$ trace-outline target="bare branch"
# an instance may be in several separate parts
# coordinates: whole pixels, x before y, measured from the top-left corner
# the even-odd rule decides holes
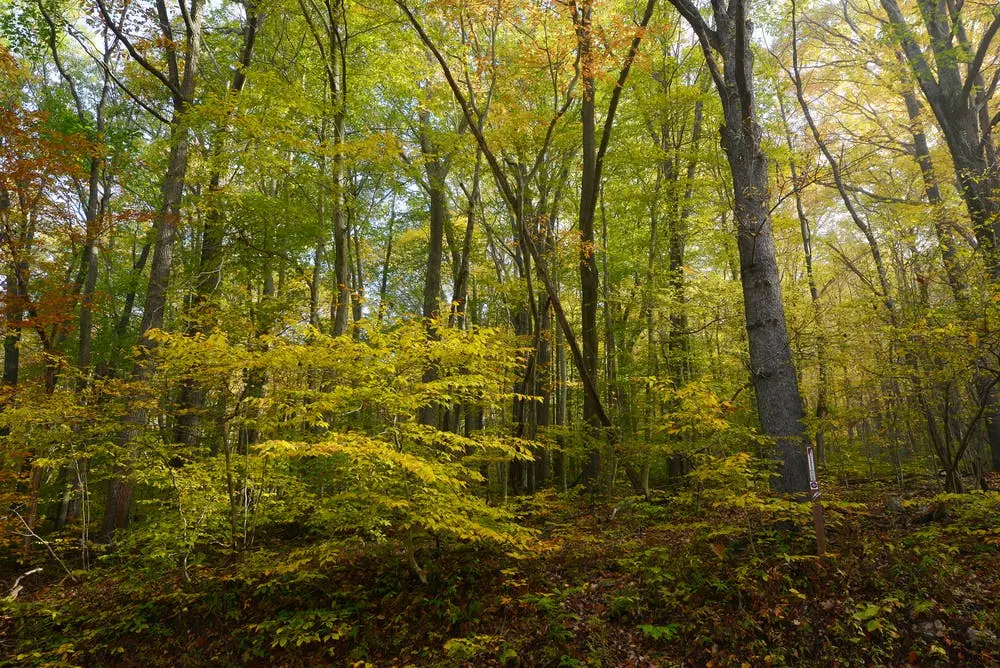
[[[125,46],[132,58],[144,69],[160,81],[171,93],[178,100],[184,100],[180,90],[177,85],[173,82],[149,61],[141,55],[121,28],[112,19],[106,8],[104,0],[96,0],[97,7],[107,26],[114,32],[116,36]]]
[[[68,32],[80,44],[84,51],[94,62],[98,64],[105,73],[123,93],[137,104],[141,108],[157,120],[167,125],[172,121],[154,108],[148,103],[143,100],[128,87],[114,72],[106,61],[94,54],[85,42],[83,36],[77,31],[69,28]],[[116,39],[121,40],[116,31]]]
[[[993,38],[1000,30],[1000,9],[995,9],[994,19],[983,35],[976,53],[969,67],[965,83],[962,92],[963,99],[967,99],[971,92],[973,86],[978,78],[986,56]]]
[[[452,91],[479,146],[487,160],[504,197],[512,211],[517,211],[519,198],[512,187],[504,171],[482,132],[475,120],[472,110],[453,75],[449,66],[440,51],[424,30],[421,24],[403,0],[394,0],[397,5],[405,14],[423,43],[430,51],[441,67],[444,75]]]
[[[708,27],[700,13],[690,0],[668,0],[691,26],[697,36],[703,52],[707,66],[720,93],[724,93],[725,85],[723,76],[713,54],[713,50],[719,52],[721,45],[718,34],[715,30]],[[716,8],[717,14],[720,9]]]

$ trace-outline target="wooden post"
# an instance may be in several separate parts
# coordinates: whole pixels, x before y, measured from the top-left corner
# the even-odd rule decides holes
[[[824,509],[819,499],[820,494],[815,462],[815,456],[814,449],[810,443],[806,448],[809,478],[810,497],[813,504],[813,516],[816,536],[817,548],[817,554],[822,557],[826,551],[826,542],[824,516]]]

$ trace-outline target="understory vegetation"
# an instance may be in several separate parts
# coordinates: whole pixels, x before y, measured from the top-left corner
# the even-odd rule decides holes
[[[96,557],[96,568],[70,577],[51,561],[0,614],[6,665],[436,665],[720,665],[992,664],[999,660],[1000,611],[995,604],[1000,562],[1000,497],[995,493],[935,494],[933,481],[914,482],[906,495],[894,484],[869,483],[832,488],[826,501],[829,548],[817,558],[810,512],[800,504],[764,501],[740,464],[726,480],[715,477],[616,505],[592,504],[583,495],[545,493],[508,507],[532,538],[518,553],[432,531],[410,541],[393,530],[380,541],[329,538],[302,524],[280,524],[260,533],[253,552],[234,560],[222,545],[192,555],[185,570],[128,550]],[[75,552],[70,539],[53,538],[49,546],[66,560]],[[423,584],[408,566],[405,549],[412,549],[426,572]],[[739,481],[746,485],[739,495],[729,490]]]

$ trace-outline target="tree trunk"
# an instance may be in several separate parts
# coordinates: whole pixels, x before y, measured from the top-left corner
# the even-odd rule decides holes
[[[438,317],[442,282],[441,273],[443,254],[443,236],[445,221],[448,215],[447,204],[447,195],[442,175],[436,170],[428,170],[433,171],[434,175],[431,179],[430,196],[430,227],[428,256],[423,291],[422,314],[425,318],[432,319]]]
[[[425,172],[427,180],[426,188],[429,199],[429,245],[423,290],[422,309],[422,316],[430,321],[439,318],[439,307],[442,285],[441,275],[443,256],[444,233],[448,217],[448,200],[446,180],[450,165],[448,159],[440,155],[438,147],[432,142],[429,133],[429,112],[421,112],[420,145],[425,163]],[[432,405],[423,407],[419,411],[418,420],[421,424],[434,425],[437,421],[437,407]],[[426,383],[432,382],[438,378],[438,370],[432,365],[428,365],[424,372],[422,380]],[[429,337],[436,337],[434,328],[429,322]]]
[[[385,254],[382,266],[379,288],[377,322],[381,324],[385,315],[388,286],[389,265],[392,258],[393,235],[393,231],[395,220],[395,195],[393,193],[387,231],[387,238]]]
[[[468,293],[473,236],[475,228],[476,213],[481,198],[480,185],[481,163],[481,151],[477,146],[476,161],[471,189],[466,192],[467,202],[466,225],[461,253],[453,293],[449,325],[464,329],[467,321],[466,308]]]
[[[322,278],[322,272],[326,251],[325,241],[321,240],[317,242],[313,255],[313,265],[311,281],[309,285],[310,289],[310,324],[316,328],[320,328],[320,315],[319,311],[320,303],[320,290]]]
[[[981,72],[971,63],[966,70],[965,59],[956,57],[959,46],[953,43],[956,37],[963,38],[960,8],[952,14],[944,2],[937,0],[917,0],[934,63],[933,72],[924,50],[920,47],[896,0],[880,1],[916,79],[937,120],[950,152],[962,194],[969,213],[980,249],[993,279],[1000,279],[1000,258],[998,244],[1000,237],[1000,176],[997,172],[996,151],[991,134],[992,121],[983,123],[980,114],[986,102],[981,84]],[[963,68],[967,72],[963,81]]]
[[[140,382],[149,380],[153,370],[153,362],[149,352],[156,344],[146,336],[150,330],[162,327],[168,301],[167,294],[173,261],[173,246],[180,220],[180,212],[186,173],[190,138],[185,116],[193,99],[201,49],[201,35],[202,7],[200,0],[191,0],[186,27],[186,39],[182,79],[177,78],[176,54],[171,51],[168,56],[172,63],[171,71],[176,75],[171,83],[173,95],[173,109],[170,127],[170,151],[167,169],[161,184],[161,206],[155,224],[155,239],[149,280],[139,332],[139,352],[132,373],[133,379]],[[115,472],[110,480],[102,528],[103,538],[110,539],[117,531],[127,527],[133,488],[131,477],[131,461],[117,462]],[[127,446],[146,425],[147,417],[145,408],[132,408],[126,420],[127,426],[121,437],[122,444]],[[161,16],[166,16],[165,8],[160,0]],[[170,29],[162,26],[166,35]]]
[[[979,249],[993,282],[1000,280],[1000,174],[997,163],[997,152],[991,133],[995,121],[989,118],[988,92],[982,81],[980,53],[984,54],[995,33],[987,31],[980,46],[973,48],[968,42],[961,20],[961,9],[937,0],[917,0],[934,63],[933,71],[925,51],[919,44],[899,7],[897,0],[881,0],[881,4],[918,84],[933,112],[947,144],[963,198],[969,213]],[[997,402],[994,397],[983,397],[990,407],[986,417],[986,429],[994,470],[1000,470],[1000,412],[994,407]],[[961,49],[978,53],[970,64],[955,55]]]
[[[3,381],[5,385],[11,388],[16,387],[19,378],[20,364],[20,350],[21,330],[20,326],[8,327],[8,331],[4,338],[4,360]],[[6,316],[9,320],[20,320],[22,315],[18,313],[7,313]],[[18,296],[14,294],[15,300]]]
[[[907,89],[903,94],[913,139],[914,157],[920,169],[927,199],[933,210],[934,227],[942,257],[942,261],[949,286],[957,303],[963,306],[967,301],[967,286],[964,277],[964,273],[958,259],[953,230],[956,223],[951,220],[943,199],[933,165],[926,136],[922,126],[920,105],[913,91]]]
[[[344,161],[342,148],[344,139],[344,112],[342,103],[341,107],[335,115],[334,129],[333,185],[331,194],[334,234],[334,269],[335,291],[337,298],[333,321],[332,335],[337,336],[344,334],[347,330],[351,304],[350,264],[348,230],[345,220],[343,188],[344,172]]]
[[[555,362],[555,398],[553,416],[555,426],[568,426],[568,389],[566,347],[563,339],[564,335],[559,325],[555,323],[554,330]],[[564,441],[561,436],[557,442],[560,446],[555,454],[553,464],[553,474],[557,487],[563,491],[567,490],[567,458]],[[552,268],[557,287],[559,284],[559,267],[554,260]]]
[[[578,228],[580,236],[579,257],[579,272],[581,288],[581,334],[582,362],[586,374],[596,382],[598,346],[597,312],[599,293],[599,283],[594,230],[594,219],[597,188],[596,163],[595,66],[592,50],[592,6],[584,2],[577,20],[577,34],[583,92],[581,103],[582,137],[582,168]],[[584,469],[584,480],[591,484],[598,484],[601,473],[601,456],[597,436],[601,425],[598,416],[598,397],[585,392],[583,406],[583,419],[588,432],[587,437],[593,441],[590,445]]]
[[[443,176],[439,171],[428,166],[430,205],[430,233],[427,265],[423,292],[422,315],[429,320],[438,319],[441,288],[441,271],[443,252],[443,239],[445,220],[447,216],[447,197]],[[418,419],[421,424],[434,425],[437,420],[437,406],[431,405],[422,407],[419,412]],[[426,383],[435,381],[438,377],[438,370],[432,365],[428,365],[421,380]],[[434,327],[429,325],[428,333],[432,338],[436,336]]]
[[[365,299],[365,288],[364,269],[362,261],[360,232],[357,221],[353,220],[352,209],[348,207],[347,211],[349,223],[348,227],[351,238],[351,245],[354,251],[354,262],[351,274],[352,278],[352,319],[355,325],[354,330],[356,336],[359,331],[357,326],[363,317],[363,307]]]
[[[537,349],[535,355],[535,381],[534,394],[540,398],[535,404],[534,420],[536,427],[547,428],[551,423],[552,367],[552,355],[551,336],[552,332],[551,309],[551,301],[545,292],[538,295],[536,310],[537,317],[536,328]],[[535,489],[539,489],[547,485],[551,460],[550,448],[543,447],[535,451],[534,472]],[[541,256],[543,260],[548,260],[554,239],[551,230],[553,216],[543,216],[543,228],[539,233],[544,242]]]
[[[156,344],[146,336],[148,331],[162,327],[167,303],[167,293],[173,261],[173,245],[180,219],[180,208],[185,176],[189,143],[188,130],[181,126],[183,112],[179,112],[171,126],[172,142],[167,172],[162,183],[161,192],[163,204],[155,226],[156,232],[150,275],[139,333],[139,352],[132,375],[135,381],[146,381],[152,376],[153,364],[149,352]],[[116,474],[109,482],[108,496],[102,527],[102,536],[107,539],[128,525],[129,508],[133,492],[133,483],[131,479],[131,464],[117,466]],[[134,408],[128,416],[123,441],[127,445],[146,426],[147,417],[145,408]]]
[[[84,278],[81,288],[80,298],[79,339],[77,362],[78,367],[84,374],[91,363],[93,326],[92,328],[93,302],[98,274],[98,256],[97,241],[101,219],[107,208],[111,193],[110,184],[105,183],[103,197],[100,191],[100,179],[103,161],[96,158],[91,158],[86,207],[86,241],[81,262],[81,268]],[[98,128],[102,126],[102,109],[98,108]]]
[[[220,209],[221,204],[217,200],[220,190],[221,174],[217,167],[211,175],[209,186],[209,206],[202,232],[201,247],[195,293],[190,300],[186,315],[188,319],[184,332],[189,336],[201,335],[210,329],[210,322],[214,315],[210,300],[221,284],[223,265],[224,218]],[[182,383],[181,394],[178,400],[178,413],[174,428],[174,439],[185,446],[192,447],[198,442],[200,414],[205,402],[205,392],[197,382],[189,380]],[[221,157],[222,148],[217,144],[215,148],[216,160]],[[216,141],[221,142],[221,133],[217,133]]]
[[[344,191],[344,157],[343,152],[347,106],[347,54],[349,37],[343,3],[326,3],[321,10],[320,5],[299,0],[299,6],[318,49],[322,55],[327,86],[324,90],[324,102],[328,91],[333,120],[332,152],[333,158],[333,168],[330,196],[334,243],[334,282],[335,308],[331,311],[332,335],[339,336],[346,333],[352,306],[351,301],[349,236],[344,213],[345,204]]]
[[[805,453],[807,441],[803,422],[803,409],[791,353],[784,314],[774,240],[770,222],[767,160],[761,149],[761,130],[756,117],[752,66],[751,31],[744,0],[730,0],[728,11],[713,2],[716,29],[709,28],[696,7],[688,0],[670,0],[697,33],[722,104],[724,123],[721,129],[721,142],[732,174],[738,249],[752,380],[763,434],[774,440],[781,463],[779,475],[773,484],[778,491],[789,493],[805,492],[810,488]]]

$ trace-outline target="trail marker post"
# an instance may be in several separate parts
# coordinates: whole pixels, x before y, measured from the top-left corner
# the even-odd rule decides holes
[[[818,556],[824,556],[826,549],[826,542],[824,516],[824,510],[822,505],[819,500],[820,495],[819,484],[816,470],[814,449],[810,443],[806,447],[807,461],[808,465],[810,497],[813,507],[813,515],[816,537]]]

